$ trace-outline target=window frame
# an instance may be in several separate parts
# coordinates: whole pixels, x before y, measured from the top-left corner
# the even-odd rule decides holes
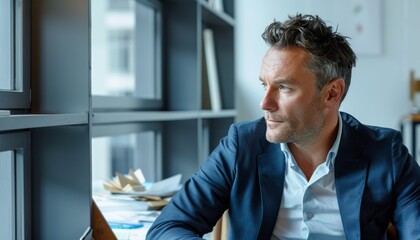
[[[92,94],[92,109],[100,111],[125,110],[160,110],[163,106],[163,79],[162,75],[163,63],[162,48],[163,40],[162,36],[163,32],[163,8],[161,2],[154,0],[131,0],[138,4],[142,4],[155,10],[155,35],[156,43],[154,51],[156,57],[154,63],[155,88],[156,99],[150,99],[133,96],[114,96],[102,95]]]
[[[4,133],[0,132],[0,151],[14,151],[15,161],[14,165],[15,167],[15,205],[15,239],[31,239],[31,187],[30,183],[31,179],[30,168],[31,170],[30,139],[30,131],[23,131],[21,132],[16,132]]]
[[[13,85],[11,90],[0,90],[0,109],[5,109],[9,110],[16,109],[30,109],[29,67],[30,58],[29,53],[29,44],[30,40],[29,27],[29,10],[28,1],[22,0],[9,0],[12,4],[12,16],[10,24],[12,25],[13,33],[11,37],[12,41],[12,56],[10,56],[12,60],[12,79],[10,79]]]
[[[163,130],[163,125],[160,123],[156,123],[148,122],[146,123],[122,123],[106,124],[102,124],[92,125],[91,140],[92,142],[94,138],[105,137],[111,137],[119,135],[133,134],[137,134],[142,132],[153,131],[155,134],[154,140],[153,159],[146,159],[146,162],[139,164],[147,181],[157,181],[162,179],[162,173],[163,169],[162,164],[163,136],[162,138]],[[137,148],[139,148],[141,144],[137,141]],[[93,143],[90,144],[93,146]]]

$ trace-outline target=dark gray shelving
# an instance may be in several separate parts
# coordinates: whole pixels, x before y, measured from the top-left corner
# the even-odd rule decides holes
[[[161,140],[156,161],[159,168],[154,175],[163,178],[182,173],[184,181],[190,177],[227,132],[236,117],[234,75],[234,0],[224,0],[224,12],[215,11],[205,0],[174,0],[156,1],[154,5],[162,9],[163,36],[162,53],[162,104],[154,105],[156,101],[123,97],[92,96],[91,61],[91,2],[66,0],[58,2],[54,0],[42,0],[33,5],[24,0],[24,32],[23,75],[29,79],[25,84],[30,84],[30,107],[26,96],[22,106],[0,116],[0,140],[11,134],[24,132],[30,146],[25,149],[30,160],[29,187],[31,193],[25,201],[25,207],[31,209],[31,217],[25,220],[26,239],[79,239],[91,225],[92,183],[92,141],[94,137],[113,136],[149,130],[157,131],[156,139]],[[222,106],[221,112],[202,108],[202,30],[210,27],[214,33]],[[140,1],[148,4],[153,1]],[[6,112],[11,110],[3,106]]]

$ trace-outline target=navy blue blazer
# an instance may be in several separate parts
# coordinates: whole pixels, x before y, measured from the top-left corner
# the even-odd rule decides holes
[[[285,169],[285,158],[278,144],[269,143],[265,137],[266,124],[263,118],[257,121],[240,123],[232,125],[227,136],[222,139],[207,161],[200,168],[184,185],[165,208],[149,230],[147,239],[198,239],[204,234],[210,231],[226,209],[229,209],[229,239],[270,239],[275,225],[282,197]],[[345,113],[341,113],[343,124],[342,137],[334,165],[337,197],[346,239],[385,239],[387,226],[390,221],[395,224],[400,238],[409,240],[420,239],[420,167],[412,158],[403,144],[401,134],[394,130],[363,125],[353,117]]]

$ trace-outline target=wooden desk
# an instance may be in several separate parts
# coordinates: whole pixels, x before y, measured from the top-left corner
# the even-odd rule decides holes
[[[95,240],[144,240],[148,231],[156,217],[160,214],[160,212],[151,210],[149,215],[144,213],[148,211],[139,211],[130,201],[116,207],[113,203],[107,206],[107,199],[102,197],[96,197],[93,201],[92,199],[92,220],[93,236]],[[211,232],[202,237],[205,239],[210,240],[224,240],[228,239],[228,215],[226,210],[223,216],[218,222]],[[131,230],[129,229],[111,229],[108,223],[109,217],[111,216],[111,212],[113,216],[118,218],[117,222],[122,220],[120,218],[125,216],[128,222],[134,221],[144,223],[143,227]],[[116,216],[119,212],[120,216]],[[137,203],[135,200],[133,203]],[[139,213],[143,212],[143,214]]]
[[[400,124],[400,129],[403,136],[404,138],[405,130],[404,132],[405,127],[404,126],[407,122],[410,124],[411,130],[411,153],[413,157],[414,160],[418,160],[416,159],[417,147],[416,149],[417,143],[417,138],[416,129],[418,124],[419,126],[420,122],[420,114],[409,114],[405,116],[404,116],[401,121]]]
[[[107,198],[103,196],[94,196],[92,203],[92,218],[93,236],[95,240],[144,240],[148,230],[159,213],[159,211],[150,210],[143,210],[143,205],[140,201],[132,200],[116,200],[116,198]],[[109,221],[120,223],[134,224],[141,223],[143,226],[139,228],[128,229],[120,228],[110,228]]]

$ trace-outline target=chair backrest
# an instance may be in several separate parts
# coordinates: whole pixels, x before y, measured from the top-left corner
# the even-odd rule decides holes
[[[387,231],[387,238],[390,240],[398,240],[397,233],[395,227],[392,223],[389,223]]]
[[[410,71],[410,99],[412,103],[413,111],[415,112],[419,112],[420,110],[420,78],[416,78],[415,75],[414,70]]]

